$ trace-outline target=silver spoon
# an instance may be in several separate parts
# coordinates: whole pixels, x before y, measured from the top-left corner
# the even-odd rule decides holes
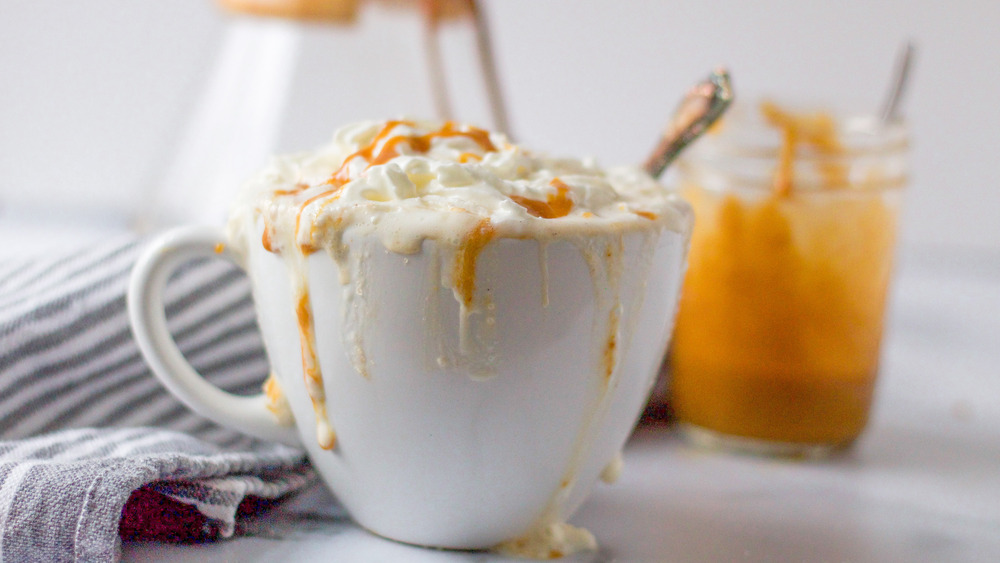
[[[899,107],[908,82],[915,49],[911,42],[906,42],[900,54],[897,58],[889,91],[887,96],[882,106],[880,114],[880,120],[882,124],[886,124],[896,120]]]
[[[644,170],[655,178],[660,176],[673,160],[691,143],[700,136],[714,123],[719,119],[732,103],[733,93],[728,72],[724,69],[717,69],[710,74],[707,80],[697,84],[687,93],[678,106],[671,120],[653,151],[643,165]]]

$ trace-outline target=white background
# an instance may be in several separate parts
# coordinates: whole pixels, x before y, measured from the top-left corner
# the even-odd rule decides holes
[[[895,55],[904,40],[913,39],[919,50],[913,83],[905,104],[913,128],[912,181],[903,222],[903,241],[909,245],[988,251],[982,256],[995,257],[1000,249],[1000,187],[997,174],[1000,122],[1000,2],[868,1],[810,2],[783,0],[757,1],[485,0],[515,136],[521,143],[550,152],[593,155],[606,165],[637,161],[646,153],[683,90],[719,63],[731,68],[738,94],[748,100],[767,95],[875,109],[881,102]],[[46,1],[0,0],[0,221],[22,219],[39,210],[60,220],[128,221],[166,189],[181,148],[191,137],[194,117],[204,110],[209,86],[227,64],[222,55],[238,22],[219,12],[210,0],[137,1],[133,0]],[[273,80],[292,84],[280,95],[267,142],[253,150],[297,150],[317,145],[345,120],[431,112],[422,64],[419,28],[385,13],[383,19],[362,19],[364,30],[307,28],[285,54],[291,70]],[[459,101],[479,98],[478,79],[467,77],[452,84]],[[456,102],[461,118],[489,124],[482,109]]]

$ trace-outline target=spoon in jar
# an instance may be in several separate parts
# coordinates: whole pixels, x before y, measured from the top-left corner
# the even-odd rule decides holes
[[[670,122],[664,131],[658,143],[643,165],[644,170],[655,178],[660,176],[673,160],[689,145],[700,136],[725,113],[734,98],[728,72],[724,69],[717,69],[710,74],[707,80],[699,83],[689,90],[678,106]]]
[[[880,123],[885,124],[890,123],[896,119],[898,110],[909,79],[910,72],[915,49],[911,42],[907,42],[897,59],[890,88],[887,96],[883,104],[880,114]]]

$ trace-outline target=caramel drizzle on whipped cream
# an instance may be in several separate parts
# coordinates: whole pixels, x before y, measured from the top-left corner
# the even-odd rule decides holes
[[[509,196],[511,200],[517,203],[526,209],[528,213],[536,217],[550,219],[564,217],[568,215],[573,209],[573,200],[567,195],[571,189],[560,179],[557,177],[550,180],[550,185],[556,189],[556,193],[549,193],[545,201],[537,200],[515,195]]]
[[[400,154],[400,145],[407,145],[413,154],[424,154],[431,149],[433,140],[440,138],[463,137],[473,140],[484,152],[495,152],[497,149],[490,139],[488,131],[474,127],[468,127],[464,130],[458,130],[455,123],[451,121],[445,122],[439,130],[421,135],[390,135],[399,126],[414,126],[413,122],[405,120],[389,120],[374,137],[371,142],[347,157],[335,173],[326,182],[331,188],[307,199],[300,206],[295,231],[299,232],[302,214],[308,206],[321,199],[326,199],[326,205],[338,197],[342,188],[352,180],[350,170],[351,163],[360,158],[368,162],[361,174],[377,165],[385,164]],[[309,243],[300,245],[304,254],[311,254],[319,249],[315,244]],[[309,240],[315,240],[315,224]],[[481,158],[473,153],[465,154]],[[285,193],[298,193],[292,190]],[[275,195],[284,195],[277,191]],[[301,185],[304,190],[308,185]]]

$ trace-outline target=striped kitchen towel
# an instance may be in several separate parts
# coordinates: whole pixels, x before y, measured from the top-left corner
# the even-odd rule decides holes
[[[117,559],[121,536],[194,541],[233,534],[238,511],[303,487],[314,477],[301,451],[252,439],[219,426],[188,410],[164,389],[145,366],[129,329],[125,300],[128,274],[142,244],[131,237],[97,244],[71,255],[0,263],[0,561],[101,561]],[[183,353],[208,380],[234,393],[257,393],[268,370],[246,278],[236,267],[223,260],[202,260],[180,269],[168,284],[165,301],[169,325]]]

